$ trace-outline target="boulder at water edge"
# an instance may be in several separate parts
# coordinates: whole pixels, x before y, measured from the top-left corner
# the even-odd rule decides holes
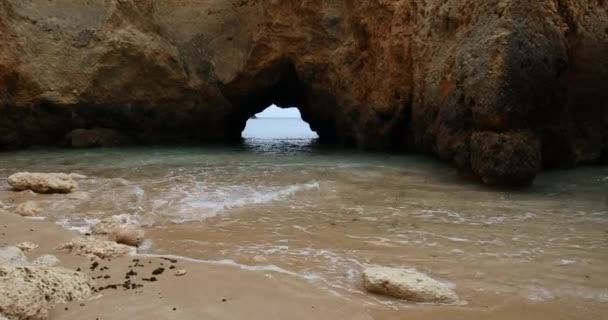
[[[145,237],[145,233],[142,229],[137,226],[133,225],[125,225],[116,228],[113,230],[112,235],[113,240],[120,244],[137,247],[143,243]]]
[[[114,230],[122,226],[135,224],[132,217],[127,214],[119,214],[121,215],[116,215],[104,218],[97,223],[91,227],[91,233],[95,235],[106,235],[113,234]]]
[[[27,190],[31,190],[37,193],[70,193],[78,188],[78,184],[73,179],[73,175],[62,173],[37,173],[21,172],[9,176],[8,181],[9,185],[14,189],[20,191]]]
[[[447,285],[429,277],[424,274],[411,270],[383,267],[377,267],[364,270],[363,275],[363,283],[366,290],[373,293],[385,295],[414,302],[441,303],[452,303],[457,302],[458,298],[454,291],[450,289]]]
[[[74,254],[86,256],[92,255],[103,259],[106,258],[119,257],[128,255],[134,251],[135,249],[131,247],[111,241],[107,241],[91,238],[77,238],[56,247],[57,250],[68,250]]]
[[[16,213],[22,216],[27,217],[34,216],[40,213],[42,210],[35,202],[29,201],[18,205],[15,209]]]

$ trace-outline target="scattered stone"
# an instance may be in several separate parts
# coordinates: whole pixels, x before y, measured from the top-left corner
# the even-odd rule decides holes
[[[109,217],[103,219],[94,225],[93,225],[91,229],[91,233],[95,235],[106,235],[111,234],[119,227],[127,225],[137,225],[133,221],[132,217],[127,214],[122,214],[120,215],[116,215]]]
[[[60,261],[56,256],[52,255],[46,254],[38,257],[31,262],[35,266],[42,266],[51,267],[56,266],[60,264]]]
[[[74,192],[67,195],[67,198],[71,200],[89,200],[90,198],[90,194],[86,192],[82,191],[77,191],[79,192]]]
[[[9,246],[0,248],[0,265],[12,265],[14,266],[27,265],[27,259],[21,249],[15,246]]]
[[[148,278],[143,278],[140,280],[145,281],[153,282],[157,281],[157,278],[156,277],[152,277]]]
[[[185,269],[180,269],[175,272],[175,276],[183,276],[187,274],[187,270]]]
[[[8,179],[9,185],[15,190],[21,191],[26,190],[31,190],[37,193],[69,193],[77,189],[78,185],[69,174],[61,173],[37,173],[22,172],[11,175]]]
[[[59,250],[68,250],[72,253],[79,255],[93,255],[103,259],[108,258],[125,256],[130,254],[135,251],[133,248],[125,245],[110,241],[105,241],[92,238],[76,238],[55,248]]]
[[[158,268],[154,270],[153,269],[152,275],[159,275],[163,273],[165,269],[161,267]]]
[[[370,292],[389,296],[410,301],[417,302],[452,303],[456,302],[458,298],[454,291],[444,284],[421,273],[411,270],[382,267],[364,269],[363,276],[363,280],[364,288]]]
[[[125,225],[116,228],[112,231],[112,239],[118,243],[135,247],[139,246],[143,243],[145,236],[145,232],[140,228],[136,226],[132,225]]]
[[[81,300],[91,295],[94,284],[91,278],[84,274],[63,268],[35,266],[19,266],[1,265],[0,270],[0,309],[7,318],[14,319],[43,320],[48,318],[48,311],[56,304],[64,303]]]
[[[15,210],[19,215],[27,217],[32,216],[39,214],[42,210],[38,205],[37,203],[30,201],[26,202],[18,205]]]
[[[15,245],[24,252],[28,253],[34,251],[35,249],[39,247],[39,245],[31,242],[25,242]]]

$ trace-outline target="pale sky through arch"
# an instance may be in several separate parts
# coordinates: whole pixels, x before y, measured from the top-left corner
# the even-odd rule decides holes
[[[282,109],[273,104],[263,111],[263,112],[256,114],[256,118],[301,118],[301,114],[297,108],[288,108]]]

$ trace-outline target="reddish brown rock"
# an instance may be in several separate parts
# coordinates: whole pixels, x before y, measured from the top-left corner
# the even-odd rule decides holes
[[[526,184],[540,168],[566,167],[599,162],[608,154],[608,2],[571,0],[508,0],[284,1],[112,0],[101,2],[0,0],[0,121],[0,147],[15,147],[39,144],[60,144],[68,133],[81,128],[103,128],[129,142],[211,142],[237,140],[248,118],[274,102],[282,106],[298,105],[303,117],[324,141],[382,150],[408,150],[434,154],[489,183]],[[84,145],[103,145],[116,139],[86,139]],[[500,153],[489,152],[498,141],[504,144]]]

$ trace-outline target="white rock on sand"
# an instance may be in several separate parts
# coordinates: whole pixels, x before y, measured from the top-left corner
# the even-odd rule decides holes
[[[37,247],[38,249],[39,245],[31,242],[23,242],[21,243],[16,245],[16,247],[17,247],[23,251],[28,253],[34,251]]]
[[[445,284],[433,279],[422,273],[411,270],[383,267],[364,269],[363,276],[363,280],[364,288],[370,292],[389,296],[414,302],[453,303],[458,302],[458,297],[453,290]]]
[[[78,184],[74,179],[77,175],[61,173],[39,173],[19,172],[8,177],[8,184],[14,189],[20,191],[27,190],[31,190],[37,193],[70,193],[78,188]]]
[[[37,266],[42,266],[51,267],[56,266],[60,264],[60,261],[56,256],[47,254],[38,257],[32,261],[32,265]]]
[[[0,309],[3,315],[11,319],[43,320],[48,318],[48,311],[56,304],[81,300],[91,295],[94,282],[90,277],[82,273],[62,268],[37,266],[16,266],[8,265],[0,265]]]
[[[134,225],[125,225],[116,228],[113,230],[111,235],[113,240],[120,244],[124,244],[130,246],[138,247],[142,244],[145,238],[145,234],[144,230]]]
[[[68,250],[74,254],[86,256],[93,255],[103,259],[104,258],[108,258],[125,256],[132,253],[136,250],[131,247],[111,241],[107,241],[91,238],[77,238],[56,247],[57,250]]]
[[[95,235],[105,235],[112,234],[115,229],[122,226],[127,225],[136,225],[131,216],[127,214],[119,214],[121,215],[116,215],[109,217],[103,219],[91,227],[91,233]]]
[[[0,265],[27,265],[27,260],[22,250],[15,246],[0,247]]]
[[[31,201],[27,201],[29,202],[22,203],[17,206],[15,210],[17,214],[27,217],[32,216],[39,214],[42,210],[38,205],[37,203]]]
[[[187,270],[185,269],[180,269],[175,272],[175,276],[183,276],[187,274]]]

